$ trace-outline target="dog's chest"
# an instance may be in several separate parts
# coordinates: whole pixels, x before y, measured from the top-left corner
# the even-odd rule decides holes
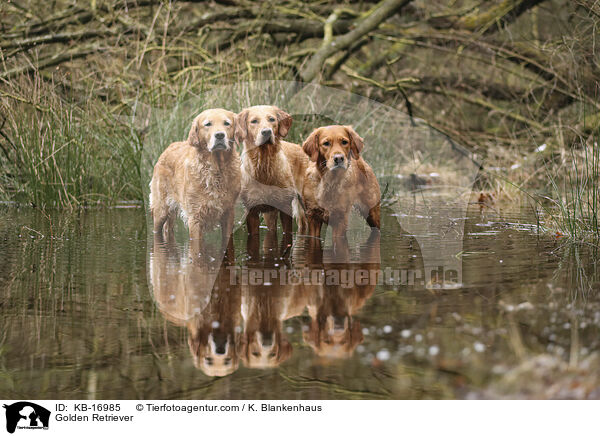
[[[249,152],[244,156],[243,165],[243,169],[252,180],[265,185],[274,186],[282,188],[286,188],[292,186],[292,173],[288,162],[282,150],[275,153],[261,153],[259,149],[255,152]]]
[[[184,184],[188,195],[210,199],[217,202],[225,199],[231,196],[235,191],[234,187],[239,184],[239,167],[230,165],[220,167],[210,161],[199,159],[194,159],[186,162],[186,180]],[[238,187],[237,192],[240,192]]]
[[[248,154],[243,157],[242,170],[242,188],[241,197],[242,201],[247,208],[251,208],[266,205],[286,212],[291,214],[291,204],[294,197],[295,193],[291,171],[287,160],[281,151],[267,157],[257,154]]]
[[[351,191],[348,185],[348,174],[339,175],[335,174],[325,174],[318,185],[316,192],[316,200],[320,207],[328,211],[342,209],[346,209],[352,205]]]
[[[205,162],[199,161],[195,162],[189,162],[186,169],[187,169],[186,173],[188,181],[197,189],[201,189],[207,193],[212,192],[220,192],[225,185],[225,176],[220,168],[215,168],[211,165]]]

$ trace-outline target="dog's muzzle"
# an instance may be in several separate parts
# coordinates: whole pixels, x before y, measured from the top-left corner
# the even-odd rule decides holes
[[[259,341],[264,348],[269,348],[273,346],[274,342],[274,336],[273,332],[268,332],[262,333],[264,332],[258,332],[259,340]]]
[[[333,164],[331,168],[331,170],[340,169],[346,170],[347,168],[347,160],[344,155],[340,154],[337,154],[333,156]]]
[[[229,342],[229,337],[227,333],[221,332],[212,332],[209,336],[210,345],[213,352],[218,355],[224,355],[227,353]]]
[[[273,136],[273,130],[269,128],[264,128],[266,129],[262,129],[256,139],[256,145],[259,146],[267,143],[270,142]]]
[[[344,330],[347,326],[348,317],[346,316],[335,316],[334,314],[333,319],[334,330]]]
[[[226,150],[230,147],[228,147],[228,142],[226,136],[224,132],[216,132],[213,136],[211,142],[212,142],[212,146],[211,146],[209,151],[221,151]]]

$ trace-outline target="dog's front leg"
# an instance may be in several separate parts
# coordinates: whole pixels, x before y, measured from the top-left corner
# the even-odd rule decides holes
[[[221,232],[222,248],[225,252],[225,255],[228,260],[233,260],[234,258],[233,228],[234,222],[234,210],[225,211],[221,218]]]
[[[282,257],[287,257],[290,253],[290,248],[292,244],[293,240],[293,218],[289,215],[282,211],[280,211],[280,218],[282,225],[282,229],[283,233],[280,252]]]
[[[270,210],[272,211],[267,211],[263,213],[263,217],[266,225],[269,231],[272,232],[277,232],[277,218],[278,214],[277,210]]]
[[[331,211],[329,218],[329,224],[332,228],[332,240],[334,257],[339,260],[344,261],[348,247],[348,241],[346,235],[349,215],[349,211]]]
[[[194,218],[189,220],[188,226],[189,230],[190,246],[190,252],[193,258],[197,257],[201,254],[202,244],[202,230],[201,225],[198,219]]]
[[[248,212],[246,219],[247,228],[249,235],[255,236],[259,236],[260,217],[257,209],[252,207]]]
[[[155,234],[160,234],[162,238],[166,226],[165,225],[169,219],[169,208],[165,205],[159,205],[161,206],[156,206],[152,208],[153,226],[153,230]]]
[[[328,224],[332,227],[332,236],[334,240],[347,237],[346,236],[348,221],[348,214],[343,211],[331,211]]]
[[[263,241],[263,255],[266,259],[273,260],[276,258],[277,252],[278,238],[276,228],[273,230],[269,229],[266,234]]]
[[[315,217],[312,217],[307,220],[308,222],[308,235],[314,238],[321,238],[321,231],[323,223],[324,222],[320,219]]]
[[[258,211],[255,209],[250,209],[247,215],[246,220],[247,227],[248,231],[247,242],[247,252],[250,257],[257,260],[259,253],[259,248],[260,236],[259,232],[260,218]]]
[[[165,237],[166,242],[172,245],[175,241],[175,217],[176,219],[175,213],[171,212],[168,217],[164,225],[163,230]]]
[[[291,235],[293,231],[293,220],[292,216],[289,215],[282,211],[280,211],[280,218],[282,225],[282,230],[284,234],[288,234]]]

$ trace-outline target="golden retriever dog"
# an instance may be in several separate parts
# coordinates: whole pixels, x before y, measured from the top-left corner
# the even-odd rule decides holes
[[[306,296],[310,324],[303,331],[303,339],[315,352],[319,356],[329,358],[347,358],[351,356],[356,348],[364,339],[360,322],[354,317],[374,292],[380,272],[380,232],[372,232],[365,246],[361,250],[359,263],[329,263],[326,252],[324,256],[323,273],[324,278],[322,283],[317,288],[313,287],[311,294]],[[350,258],[349,252],[346,257]]]
[[[263,277],[260,284],[254,284],[242,285],[242,299],[241,312],[244,325],[239,354],[246,367],[254,368],[270,368],[278,366],[289,358],[292,353],[292,347],[282,327],[285,319],[301,315],[305,305],[300,295],[295,292],[291,284],[281,284],[279,276],[268,280]],[[263,271],[277,271],[277,267],[271,268],[263,264],[259,269]]]
[[[188,346],[196,367],[209,376],[225,376],[237,370],[239,366],[239,358],[237,352],[241,335],[241,319],[240,312],[241,298],[239,280],[232,279],[230,267],[224,263],[219,267],[200,260],[190,262],[186,256],[180,256],[172,243],[165,244],[158,241],[154,246],[154,251],[151,255],[151,282],[155,301],[162,315],[170,322],[178,326],[186,327],[188,331]]]
[[[331,225],[334,238],[345,237],[350,213],[353,205],[372,228],[380,228],[380,188],[373,171],[361,156],[365,141],[350,126],[334,125],[316,128],[304,142],[302,148],[312,161],[305,174],[302,195],[306,208],[309,236],[320,237],[323,223]]]
[[[236,139],[243,144],[242,165],[242,182],[241,199],[247,210],[247,225],[250,236],[255,236],[259,234],[260,213],[264,214],[265,222],[269,230],[277,230],[277,214],[279,213],[284,234],[292,236],[292,216],[296,216],[300,228],[304,223],[301,206],[298,197],[301,192],[308,160],[299,145],[284,141],[292,125],[292,116],[275,106],[254,106],[242,110],[238,115],[236,130]]]
[[[218,222],[221,226],[223,248],[227,247],[227,252],[231,254],[233,250],[232,232],[234,219],[234,206],[241,188],[240,158],[233,146],[236,114],[223,109],[210,109],[204,111],[195,118],[190,129],[187,141],[173,143],[161,154],[154,168],[152,180],[150,184],[150,201],[155,233],[172,235],[175,217],[179,214],[188,227],[193,248],[198,252],[203,234],[213,229]]]
[[[233,373],[239,366],[239,357],[237,352],[241,338],[240,295],[239,286],[233,286],[226,280],[220,280],[213,289],[207,309],[201,315],[194,318],[192,323],[188,323],[188,344],[196,367],[200,369],[206,374],[212,376],[224,376]],[[229,277],[230,271],[223,274]]]

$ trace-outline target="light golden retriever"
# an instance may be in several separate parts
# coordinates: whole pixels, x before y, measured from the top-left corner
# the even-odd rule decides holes
[[[187,140],[171,144],[160,156],[155,166],[151,183],[150,201],[155,233],[172,235],[175,217],[179,213],[183,221],[187,224],[194,251],[199,251],[203,234],[211,230],[217,223],[221,224],[223,248],[227,247],[227,252],[231,254],[233,250],[232,232],[234,219],[234,206],[241,188],[240,158],[233,145],[236,114],[223,109],[210,109],[201,113],[194,119]]]
[[[198,259],[191,262],[187,256],[180,256],[174,244],[161,242],[155,235],[155,242],[150,264],[151,272],[151,281],[155,302],[162,315],[170,322],[178,326],[186,327],[188,331],[188,346],[196,367],[209,376],[223,376],[233,373],[239,366],[239,358],[237,352],[241,335],[241,319],[240,312],[241,298],[239,281],[233,277],[228,263],[218,265]]]
[[[320,237],[322,224],[331,224],[334,238],[345,237],[350,213],[353,205],[372,228],[380,228],[380,188],[373,171],[361,156],[364,145],[363,139],[357,134],[351,126],[332,125],[315,129],[304,142],[302,148],[312,161],[305,174],[302,195],[306,208],[305,212],[308,225],[308,234],[315,237]]]
[[[279,213],[284,234],[292,235],[292,216],[296,216],[300,228],[304,225],[302,210],[298,197],[301,192],[308,160],[299,145],[284,141],[292,124],[292,117],[282,110],[274,106],[254,106],[242,110],[238,115],[236,131],[236,139],[243,144],[242,165],[242,184],[241,199],[247,210],[247,224],[249,235],[254,236],[259,233],[260,213],[264,214],[265,222],[270,230],[276,230],[278,212]]]

